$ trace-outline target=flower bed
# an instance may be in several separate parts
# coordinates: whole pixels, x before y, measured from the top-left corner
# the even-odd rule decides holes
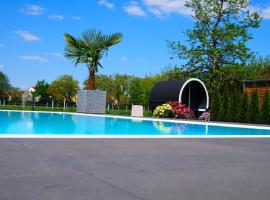
[[[171,101],[167,103],[157,107],[154,111],[153,114],[154,117],[168,118],[187,119],[194,119],[195,117],[195,115],[191,108],[190,108],[184,104],[175,101]]]

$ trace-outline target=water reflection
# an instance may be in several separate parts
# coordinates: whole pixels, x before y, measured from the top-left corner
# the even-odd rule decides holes
[[[165,134],[169,134],[176,133],[178,135],[182,135],[184,133],[188,126],[186,125],[188,124],[172,123],[160,121],[153,121],[153,126],[162,133]]]
[[[226,127],[203,124],[194,124],[176,123],[157,121],[149,121],[138,119],[133,120],[107,117],[97,117],[81,115],[56,113],[23,112],[4,112],[0,111],[0,134],[76,134],[80,135],[84,134],[93,135],[151,135],[206,135],[270,135],[270,130],[264,130],[245,128]]]

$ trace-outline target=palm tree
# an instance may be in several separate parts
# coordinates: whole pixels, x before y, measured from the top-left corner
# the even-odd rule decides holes
[[[115,33],[108,35],[106,35],[101,32],[94,29],[90,29],[83,32],[81,38],[75,38],[69,34],[65,33],[64,37],[66,41],[65,52],[65,58],[72,60],[75,64],[75,66],[80,63],[84,63],[87,65],[89,72],[88,85],[87,89],[92,90],[96,90],[95,78],[95,74],[98,70],[99,67],[103,68],[100,62],[103,56],[108,54],[109,47],[117,44],[121,41],[122,37],[122,33]]]

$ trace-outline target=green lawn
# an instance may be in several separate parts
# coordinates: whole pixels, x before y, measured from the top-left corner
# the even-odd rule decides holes
[[[130,116],[131,114],[131,110],[106,110],[106,114],[117,115]],[[144,111],[144,117],[150,117],[152,116],[152,112],[150,111]]]
[[[67,112],[76,112],[76,108],[68,108],[64,110],[62,109],[64,108],[54,108],[53,111],[51,107],[40,106],[36,106],[34,109],[34,111],[50,111]],[[23,108],[22,106],[6,105],[4,106],[0,106],[0,110],[26,110],[33,111],[32,106],[26,106]],[[117,110],[106,110],[106,114],[112,115],[116,115],[129,116],[131,115],[131,111],[129,110],[119,110],[115,109]],[[144,116],[146,117],[150,117],[152,116],[152,112],[150,111],[144,111]]]

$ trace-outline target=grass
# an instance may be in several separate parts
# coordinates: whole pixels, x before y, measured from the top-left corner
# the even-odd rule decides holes
[[[129,116],[131,115],[131,111],[129,110],[106,110],[106,114],[117,115]],[[150,111],[144,111],[144,117],[150,117],[152,116],[152,112]]]
[[[0,106],[0,109],[3,110],[18,110],[35,111],[46,111],[67,112],[75,112],[76,110],[76,108],[68,108],[64,110],[62,107],[52,109],[51,107],[41,106],[37,106],[33,109],[32,110],[32,106],[26,106],[23,108],[22,106],[6,105],[4,106]]]
[[[33,109],[32,110],[32,106],[26,106],[23,108],[22,106],[6,105],[4,106],[0,106],[0,110],[16,110],[37,111],[62,112],[76,112],[76,108],[66,108],[65,111],[62,107],[60,108],[54,108],[53,111],[51,107],[41,106],[37,106]],[[114,110],[110,109],[112,110],[106,110],[106,114],[113,115],[129,116],[131,115],[131,111],[129,110]],[[150,111],[144,111],[144,117],[150,117],[152,116],[152,112]]]

